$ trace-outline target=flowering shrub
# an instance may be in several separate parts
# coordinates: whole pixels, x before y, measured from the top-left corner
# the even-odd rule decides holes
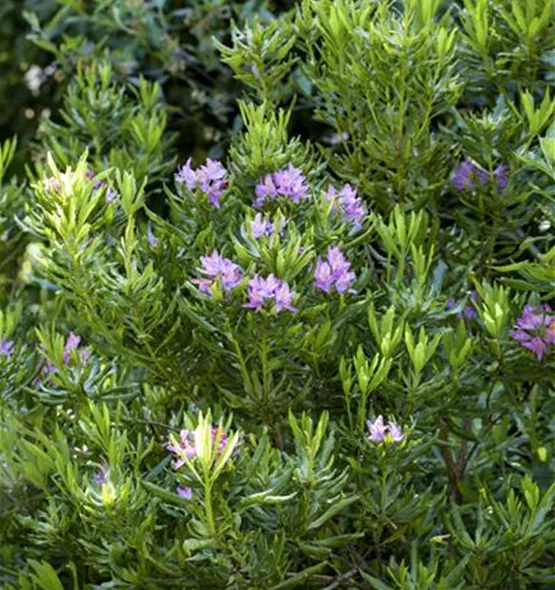
[[[66,587],[258,589],[552,588],[554,583],[555,364],[554,261],[555,102],[542,48],[531,45],[540,33],[554,38],[544,3],[465,1],[463,5],[426,0],[402,2],[304,0],[272,25],[235,31],[223,57],[253,94],[239,105],[242,122],[225,159],[171,158],[165,108],[155,85],[142,82],[136,100],[119,93],[107,65],[82,71],[67,95],[65,124],[50,127],[31,177],[32,198],[23,203],[18,226],[42,244],[28,271],[35,289],[18,302],[9,295],[0,315],[0,524],[0,579],[7,588],[62,588]],[[311,112],[341,138],[335,144],[288,135],[291,114],[282,108],[298,85]],[[89,109],[106,103],[102,128],[84,124]],[[521,52],[526,50],[534,75],[523,71]]]

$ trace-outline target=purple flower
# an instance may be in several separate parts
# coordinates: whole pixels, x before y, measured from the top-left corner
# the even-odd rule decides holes
[[[375,421],[367,420],[367,426],[370,434],[367,437],[369,441],[378,443],[391,441],[397,443],[402,441],[404,437],[401,427],[391,422],[385,425],[382,415],[379,415]]]
[[[258,275],[252,278],[249,282],[247,290],[248,302],[243,306],[256,311],[260,311],[267,302],[274,302],[276,314],[283,310],[287,310],[293,313],[297,311],[292,303],[296,293],[290,290],[289,286],[271,273],[268,277],[264,278]]]
[[[367,210],[362,200],[357,195],[356,190],[352,188],[350,184],[346,184],[338,194],[332,185],[329,185],[326,195],[328,201],[333,203],[332,210],[335,212],[340,209],[343,221],[352,224],[354,230],[360,229],[367,214]]]
[[[212,293],[211,289],[213,284],[213,281],[208,279],[193,279],[191,282],[197,286],[200,292],[206,294],[211,295]]]
[[[490,175],[487,171],[480,167],[472,161],[467,159],[456,167],[452,177],[451,182],[458,190],[473,189],[476,185],[476,181],[483,186],[490,179]],[[507,167],[503,165],[498,165],[493,172],[493,176],[497,183],[499,189],[503,189],[507,184]]]
[[[550,345],[555,343],[555,316],[551,314],[551,308],[547,303],[539,306],[534,306],[526,305],[513,330],[510,334],[513,339],[517,341],[520,345],[532,351],[541,362]]]
[[[116,196],[115,192],[112,188],[108,187],[106,191],[106,196],[105,194],[106,202],[109,203],[113,202]],[[93,191],[96,191],[100,189],[106,184],[104,180],[97,180],[93,186]],[[89,178],[92,179],[93,175],[91,171]]]
[[[274,225],[268,220],[262,217],[262,213],[257,213],[254,219],[250,224],[250,228],[254,238],[258,239],[263,236],[267,236],[273,234]]]
[[[92,479],[93,479],[94,483],[100,486],[105,483],[108,477],[109,468],[107,464],[103,464],[97,473],[94,475]]]
[[[4,339],[3,338],[0,342],[0,357],[3,356],[7,358],[11,357],[11,356],[13,352],[14,342],[10,340]]]
[[[278,194],[280,194],[289,198],[296,203],[307,196],[308,187],[306,183],[305,178],[300,170],[289,164],[287,168],[279,171],[274,174],[274,181],[276,185]]]
[[[493,173],[497,181],[498,185],[500,189],[504,189],[508,182],[506,174],[507,172],[507,167],[503,165],[498,165],[495,169]]]
[[[401,427],[395,424],[390,422],[388,425],[389,431],[389,437],[390,435],[392,441],[397,443],[402,441],[404,437]]]
[[[220,256],[215,249],[210,256],[205,256],[201,257],[201,267],[199,271],[213,280],[201,279],[195,279],[192,282],[198,285],[202,293],[210,293],[213,283],[217,281],[221,283],[225,291],[229,292],[240,284],[242,280],[242,273],[238,265],[234,263],[229,259]]]
[[[226,170],[221,163],[215,160],[208,158],[203,165],[199,167],[195,172],[191,165],[191,159],[190,157],[178,172],[175,177],[176,182],[185,184],[189,190],[193,190],[197,188],[207,196],[208,203],[213,204],[217,209],[221,207],[220,200],[227,187]]]
[[[199,188],[204,192],[208,192],[210,190],[212,183],[218,183],[224,180],[227,172],[221,163],[208,157],[204,165],[200,166],[197,172],[197,180]]]
[[[65,343],[63,353],[63,361],[66,365],[70,364],[72,351],[76,351],[79,359],[82,364],[89,360],[91,353],[87,348],[80,348],[81,337],[70,331]],[[57,372],[57,368],[50,360],[46,359],[46,362],[39,377],[34,381],[35,385],[39,385],[42,379]],[[44,349],[40,353],[44,355]]]
[[[191,165],[192,160],[190,157],[183,166],[178,172],[175,177],[176,182],[185,183],[187,187],[191,190],[195,189],[197,185],[197,174],[193,169]]]
[[[370,419],[367,422],[367,426],[369,430],[368,440],[375,442],[382,442],[386,434],[387,428],[384,423],[382,415],[379,415],[373,423]]]
[[[270,237],[276,229],[281,234],[285,226],[285,219],[281,218],[274,224],[265,217],[263,217],[261,213],[257,213],[254,219],[250,223],[250,229],[255,239],[258,239],[263,236]]]
[[[178,441],[173,434],[170,437],[169,442],[165,445],[168,450],[176,456],[176,461],[174,461],[173,466],[176,470],[183,466],[187,461],[196,457],[197,453],[194,440],[194,430],[181,429]],[[216,427],[212,427],[210,433],[213,446],[219,438],[218,447],[216,453],[217,458],[228,444],[228,437],[221,426]]]
[[[63,356],[64,363],[68,364],[71,357],[71,352],[79,347],[81,341],[81,337],[77,335],[72,332],[70,332],[66,340]]]
[[[488,174],[469,159],[467,159],[455,168],[453,176],[451,180],[452,183],[457,189],[462,190],[475,187],[475,181],[478,180],[480,184],[484,185],[488,178]]]
[[[176,440],[174,436],[170,436],[170,440],[166,445],[167,449],[176,456],[176,461],[174,461],[173,466],[176,470],[183,466],[186,462],[186,460],[190,460],[196,456],[196,449],[194,443],[194,432],[186,429],[181,429],[179,440]]]
[[[293,312],[297,310],[292,304],[295,294],[285,282],[281,282],[280,286],[276,289],[275,294],[275,308],[277,313],[283,310],[287,310]]]
[[[255,191],[257,198],[254,203],[255,208],[261,207],[267,199],[274,199],[279,196],[284,196],[296,203],[307,197],[308,187],[305,178],[300,170],[289,164],[287,168],[278,171],[273,174],[267,174],[257,185]]]
[[[254,207],[257,208],[261,207],[264,202],[268,198],[272,199],[277,197],[278,191],[276,186],[272,175],[268,174],[264,178],[256,187],[255,192],[257,199],[255,200]]]
[[[475,303],[478,301],[477,294],[474,290],[472,290],[469,297],[469,302],[467,303],[462,311],[457,312],[457,317],[466,319],[470,320],[479,316],[473,303]],[[456,307],[458,302],[453,298],[451,298],[446,302],[445,307],[448,309],[452,309]]]
[[[338,293],[344,293],[350,289],[355,279],[355,274],[350,269],[351,264],[345,258],[339,247],[335,246],[328,249],[327,256],[327,261],[319,257],[317,262],[314,279],[314,286],[328,294],[334,286]]]
[[[328,262],[324,262],[321,258],[318,258],[316,268],[314,280],[314,285],[319,289],[327,293],[330,293],[333,283],[332,273],[331,268]]]
[[[192,488],[188,487],[177,486],[176,491],[178,495],[185,499],[189,500],[191,499],[193,495]]]

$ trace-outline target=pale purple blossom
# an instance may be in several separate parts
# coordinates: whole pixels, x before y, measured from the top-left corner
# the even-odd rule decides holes
[[[497,181],[498,185],[500,189],[504,189],[508,183],[507,176],[507,167],[503,165],[498,165],[495,169],[493,173]]]
[[[210,295],[212,294],[212,290],[213,281],[209,279],[194,279],[193,278],[192,283],[196,285],[201,293]]]
[[[13,355],[14,342],[10,340],[6,339],[2,339],[1,341],[0,339],[0,357],[3,356],[7,358],[11,357],[12,353]]]
[[[469,300],[462,311],[457,312],[457,317],[466,319],[470,320],[478,317],[478,313],[474,304],[478,301],[477,293],[474,290],[470,292]],[[446,302],[446,309],[452,309],[457,306],[457,302],[453,297]]]
[[[81,337],[70,331],[64,345],[62,360],[64,364],[69,365],[71,360],[72,352],[76,351],[80,362],[85,363],[89,360],[91,353],[89,349],[84,347],[80,347]],[[40,375],[34,382],[35,385],[40,384],[42,378],[57,373],[57,368],[49,359],[45,359],[45,364]],[[41,350],[42,354],[44,355],[44,350]]]
[[[178,441],[173,435],[170,435],[170,439],[166,446],[167,449],[177,457],[173,464],[174,469],[178,469],[183,466],[186,462],[196,456],[196,449],[194,443],[194,431],[183,429],[181,429]]]
[[[108,187],[106,191],[105,199],[106,198],[106,203],[110,203],[114,201],[116,196],[116,192],[112,188]],[[99,180],[94,183],[93,187],[93,191],[96,191],[102,188],[107,183],[103,180]],[[89,171],[88,176],[91,181],[95,174]]]
[[[327,201],[333,203],[332,210],[335,212],[340,211],[343,221],[352,225],[354,230],[360,230],[367,215],[367,209],[362,200],[357,195],[356,190],[352,188],[350,184],[346,184],[338,194],[335,188],[330,184],[327,190],[326,197]]]
[[[264,177],[255,188],[255,193],[257,197],[255,201],[254,206],[256,208],[260,207],[268,198],[272,199],[277,197],[278,193],[277,188],[274,182],[273,176],[269,174]]]
[[[510,334],[519,344],[533,352],[540,361],[542,360],[550,346],[555,344],[555,317],[551,312],[551,308],[547,303],[537,306],[526,305],[513,330]]]
[[[339,247],[336,246],[328,248],[327,257],[323,259],[318,256],[314,278],[314,287],[329,294],[334,286],[336,291],[341,294],[351,290],[351,286],[356,278],[354,272],[350,271],[351,264],[344,256]]]
[[[100,468],[98,472],[96,472],[92,479],[94,483],[100,486],[106,482],[108,478],[109,473],[109,469],[108,465],[104,464],[100,467]]]
[[[305,178],[300,170],[289,164],[287,168],[279,171],[274,174],[274,181],[276,185],[278,193],[289,198],[296,203],[299,203],[301,199],[306,197],[308,189]]]
[[[201,257],[201,266],[199,270],[204,275],[209,278],[194,279],[192,282],[197,285],[200,291],[204,293],[211,293],[211,288],[216,281],[221,284],[226,292],[229,292],[240,284],[243,278],[241,270],[237,264],[233,263],[230,259],[220,256],[217,250],[214,250],[211,255]]]
[[[68,364],[71,357],[71,352],[79,347],[81,341],[81,337],[77,335],[72,332],[70,332],[68,336],[64,347],[63,360],[65,364]]]
[[[277,314],[284,309],[293,312],[297,311],[293,304],[296,293],[290,289],[287,283],[277,278],[274,274],[271,274],[265,278],[257,275],[250,280],[247,289],[248,302],[243,306],[258,312],[269,302],[274,304],[274,308]]]
[[[272,174],[267,174],[258,184],[255,189],[255,193],[257,197],[254,203],[255,208],[261,207],[267,199],[274,199],[280,196],[284,196],[295,203],[299,203],[303,199],[307,198],[308,188],[305,177],[300,170],[296,168],[290,163],[287,168],[278,171]]]
[[[193,494],[192,488],[188,487],[177,486],[176,491],[179,496],[187,500],[189,500],[192,498]]]
[[[270,221],[263,217],[261,213],[257,213],[255,217],[250,224],[250,228],[254,238],[258,239],[263,236],[268,236],[272,234],[274,229],[274,224],[270,222]]]
[[[175,176],[176,182],[185,184],[189,190],[198,189],[207,196],[208,203],[212,204],[218,209],[221,205],[220,200],[224,193],[227,187],[227,171],[220,162],[209,158],[196,170],[192,169],[191,158],[189,158]]]
[[[281,233],[285,225],[285,221],[283,218],[279,219],[277,223],[273,223],[259,212],[251,222],[250,224],[250,228],[254,238],[258,239],[264,236],[268,237],[272,235],[276,229]]]
[[[379,415],[374,421],[368,420],[367,425],[370,434],[367,437],[369,441],[379,443],[390,440],[397,443],[402,441],[404,437],[401,427],[392,422],[385,424],[382,415]]]
[[[370,419],[367,422],[367,426],[369,430],[368,440],[375,442],[382,442],[386,434],[387,428],[381,415],[379,415],[373,423]]]
[[[188,189],[193,190],[197,187],[197,173],[193,169],[191,165],[192,160],[190,157],[178,172],[175,177],[176,182],[185,183]]]
[[[186,462],[195,458],[197,454],[194,438],[195,434],[193,430],[181,429],[178,440],[172,433],[166,446],[167,449],[177,457],[172,466],[177,470],[187,463]],[[222,452],[228,444],[228,437],[221,426],[211,428],[211,441],[214,446],[218,440],[218,446],[215,457],[219,457]]]

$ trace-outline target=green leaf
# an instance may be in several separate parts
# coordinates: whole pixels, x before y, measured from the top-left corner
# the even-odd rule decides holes
[[[29,563],[34,572],[32,576],[33,581],[43,590],[64,590],[63,586],[54,568],[48,562],[39,562],[35,560],[29,560]]]
[[[141,480],[140,483],[142,487],[156,496],[169,503],[181,507],[186,507],[189,511],[191,508],[191,501],[184,498],[175,492],[170,491],[144,480]]]
[[[327,522],[337,514],[343,510],[348,506],[359,500],[359,496],[352,496],[336,502],[318,518],[312,522],[310,524],[307,528],[307,530],[313,530],[318,528]]]
[[[289,590],[298,587],[308,581],[310,577],[323,571],[328,565],[327,561],[313,566],[312,566],[296,574],[287,580],[277,585],[273,586],[267,590]]]

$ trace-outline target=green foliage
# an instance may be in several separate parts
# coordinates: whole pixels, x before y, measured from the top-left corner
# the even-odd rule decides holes
[[[148,176],[150,182],[155,182],[166,175],[174,164],[169,156],[171,140],[166,134],[167,113],[160,103],[160,89],[157,84],[140,79],[136,90],[131,86],[126,87],[115,82],[112,69],[109,65],[93,65],[87,68],[80,68],[68,88],[60,115],[64,123],[60,124],[47,120],[40,131],[40,153],[51,152],[59,166],[69,166],[73,161],[73,155],[87,149],[91,168],[95,174],[111,167],[132,173],[140,183]]]

